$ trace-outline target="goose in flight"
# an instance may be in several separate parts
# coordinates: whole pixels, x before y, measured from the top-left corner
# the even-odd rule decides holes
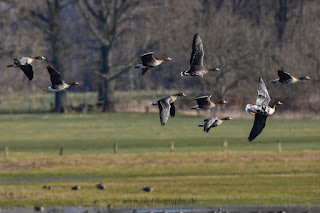
[[[153,56],[153,52],[148,52],[150,53],[146,53],[141,56],[142,64],[139,64],[134,67],[135,68],[142,68],[142,75],[144,75],[149,68],[154,68],[152,67],[158,66],[165,61],[170,61],[173,59],[169,57],[168,57],[161,59],[155,59]]]
[[[294,84],[302,80],[310,80],[312,79],[308,76],[303,76],[298,78],[290,75],[289,73],[285,72],[284,71],[282,67],[281,70],[278,70],[278,74],[279,78],[271,81],[268,83],[274,83],[283,85],[286,84]]]
[[[28,78],[30,82],[33,78],[33,69],[31,65],[32,62],[36,60],[45,60],[47,59],[43,56],[37,56],[35,57],[21,57],[14,59],[14,61],[10,64],[6,66],[9,67],[13,67],[20,68]]]
[[[213,118],[205,119],[203,123],[198,125],[200,127],[204,127],[204,131],[208,133],[210,129],[211,128],[216,127],[222,124],[224,120],[232,120],[232,118],[231,117],[227,117],[220,119],[217,117],[211,117]]]
[[[198,105],[196,105],[190,108],[190,109],[205,110],[207,110],[216,107],[217,104],[227,104],[228,102],[224,100],[221,100],[217,102],[212,102],[211,99],[212,95],[200,95],[202,96],[197,96],[195,100],[197,101]]]
[[[214,68],[208,69],[203,66],[203,59],[204,55],[203,46],[201,39],[198,33],[197,32],[194,36],[193,40],[191,57],[190,60],[190,66],[189,70],[183,71],[181,72],[181,76],[195,76],[202,77],[210,71],[217,71],[221,70],[218,68]]]
[[[186,94],[184,93],[176,93],[178,94],[171,95],[167,97],[161,99],[152,103],[151,105],[158,105],[159,109],[160,121],[162,126],[165,125],[169,117],[169,113],[173,118],[175,115],[175,107],[174,102],[177,98],[179,96],[186,96]]]
[[[268,91],[262,78],[259,78],[257,89],[258,96],[256,100],[256,104],[255,105],[249,104],[247,104],[246,108],[246,112],[249,114],[254,114],[255,118],[253,126],[249,136],[248,139],[250,142],[253,140],[261,133],[265,126],[267,117],[274,114],[276,109],[276,106],[279,105],[284,104],[280,101],[277,101],[271,106],[268,105],[271,99],[268,93]]]
[[[50,78],[52,85],[44,89],[45,90],[51,91],[54,92],[58,92],[68,88],[73,85],[79,85],[79,83],[77,82],[66,83],[62,80],[61,76],[62,78],[61,74],[50,66],[48,66],[47,69],[50,75]]]

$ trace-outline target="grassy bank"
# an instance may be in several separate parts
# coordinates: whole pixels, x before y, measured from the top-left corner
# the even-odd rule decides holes
[[[320,120],[282,120],[269,118],[266,128],[254,142],[248,143],[247,138],[254,120],[234,120],[226,122],[207,133],[197,126],[204,118],[190,116],[178,115],[174,118],[170,118],[166,126],[160,126],[158,114],[134,114],[130,113],[102,114],[78,114],[61,115],[53,114],[23,115],[0,115],[0,147],[9,146],[9,158],[0,157],[0,206],[32,206],[36,205],[53,206],[63,206],[92,205],[105,206],[111,203],[116,207],[123,206],[166,205],[162,202],[183,199],[193,199],[197,201],[191,205],[308,205],[319,204],[320,196],[320,147]],[[145,193],[140,189],[148,185],[154,188],[153,193]],[[98,190],[94,185],[102,181],[106,186],[106,190]],[[113,143],[119,145],[119,154],[113,155]],[[83,187],[78,191],[74,191],[70,188],[78,183]],[[222,152],[223,141],[228,141],[228,151]],[[169,152],[171,140],[175,145],[175,152]],[[283,151],[278,153],[277,140],[281,142]],[[52,190],[41,189],[44,184],[52,185]],[[59,155],[60,146],[64,148],[63,156]],[[159,203],[151,203],[152,199],[160,199]]]
[[[176,153],[154,153],[126,154],[74,155],[58,157],[34,156],[11,158],[0,162],[0,176],[2,180],[35,180],[35,182],[13,183],[0,184],[0,206],[31,206],[36,205],[55,206],[59,205],[68,206],[86,205],[91,206],[96,201],[98,206],[106,206],[111,203],[117,207],[121,206],[164,205],[157,203],[142,203],[148,202],[152,199],[171,200],[186,199],[184,200],[196,199],[195,205],[308,205],[318,204],[320,197],[320,169],[319,165],[320,157],[320,151],[288,152],[233,152],[198,152]],[[102,181],[106,186],[106,190],[98,190],[94,185]],[[154,188],[153,193],[145,193],[141,189],[148,185]],[[78,184],[83,187],[78,191],[72,191],[71,187]],[[61,178],[60,181],[48,181],[40,178]],[[48,184],[52,186],[51,190],[42,189],[43,184]],[[62,178],[76,177],[80,179],[66,181]]]

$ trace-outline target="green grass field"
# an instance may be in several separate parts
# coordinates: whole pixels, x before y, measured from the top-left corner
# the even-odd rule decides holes
[[[254,120],[236,120],[228,121],[206,133],[197,126],[204,118],[177,114],[176,118],[170,118],[166,126],[162,127],[157,114],[109,113],[100,113],[96,114],[74,114],[0,115],[0,122],[0,148],[9,146],[9,158],[0,157],[0,206],[32,206],[36,205],[53,206],[92,206],[94,201],[98,201],[96,205],[105,206],[111,203],[116,207],[125,206],[140,206],[144,203],[125,203],[124,200],[163,199],[197,199],[196,205],[314,205],[320,203],[320,120],[282,120],[269,118],[266,127],[260,136],[250,144],[247,139]],[[107,190],[99,191],[94,185],[102,181],[107,186]],[[148,185],[155,189],[152,193],[144,193],[141,188]],[[113,155],[113,143],[119,145],[119,155]],[[69,188],[79,183],[83,187],[78,191],[73,191]],[[223,141],[228,141],[228,152],[222,152]],[[41,189],[44,184],[52,184],[52,190]],[[171,141],[175,143],[175,152],[169,152]],[[283,151],[278,153],[277,140],[281,142]],[[64,156],[59,156],[59,148],[64,147]],[[160,205],[148,203],[143,205]]]
[[[4,115],[0,116],[0,120],[1,124],[0,128],[1,134],[0,143],[0,147],[8,146],[12,155],[23,154],[23,155],[30,154],[44,153],[49,154],[58,154],[60,146],[64,148],[65,154],[82,153],[90,154],[95,153],[113,153],[113,143],[118,143],[120,153],[155,152],[167,152],[170,147],[170,142],[173,141],[177,152],[196,151],[221,151],[222,147],[223,141],[228,141],[228,150],[243,151],[270,151],[277,150],[277,140],[281,141],[283,150],[289,151],[308,150],[320,150],[320,120],[282,120],[269,118],[266,127],[259,137],[251,143],[246,140],[253,124],[253,117],[249,120],[234,120],[224,122],[221,126],[214,128],[208,133],[203,132],[202,128],[196,126],[203,121],[202,117],[178,115],[174,118],[169,118],[167,125],[161,127],[158,114],[152,114],[148,115],[144,114],[122,113],[110,114],[102,113],[84,115],[80,114],[70,114],[66,115],[52,114],[20,115]]]

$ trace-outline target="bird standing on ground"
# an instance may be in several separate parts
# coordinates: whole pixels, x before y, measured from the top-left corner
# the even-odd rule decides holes
[[[211,117],[213,118],[205,119],[203,123],[198,125],[200,127],[204,127],[204,131],[206,131],[208,133],[211,127],[212,128],[218,126],[222,124],[224,120],[232,120],[232,118],[231,117],[227,117],[220,119],[217,117]]]
[[[283,68],[280,69],[282,70],[278,70],[278,73],[279,79],[276,79],[269,82],[270,83],[274,83],[283,85],[286,84],[294,84],[302,80],[310,80],[312,79],[308,76],[303,76],[299,78],[297,78],[293,76],[292,76],[288,73],[283,71]]]
[[[173,59],[169,57],[168,57],[161,59],[155,59],[153,56],[153,52],[148,52],[150,53],[146,53],[141,56],[142,64],[139,64],[134,67],[135,68],[142,68],[142,75],[144,75],[149,68],[154,68],[152,67],[158,66],[164,62],[165,61],[170,61]]]
[[[253,126],[249,136],[248,139],[250,142],[256,138],[262,131],[264,128],[266,124],[266,120],[269,115],[273,115],[275,113],[276,105],[280,105],[284,103],[277,101],[270,107],[268,105],[271,99],[268,93],[268,91],[262,78],[259,78],[257,89],[258,96],[256,100],[256,105],[248,104],[247,104],[246,108],[246,112],[249,114],[255,114],[255,118]]]
[[[102,183],[100,183],[96,185],[97,188],[101,190],[103,190],[107,187]]]
[[[47,59],[43,56],[39,56],[35,57],[21,57],[14,59],[14,61],[6,67],[16,67],[21,69],[28,78],[30,82],[33,78],[33,69],[31,65],[32,62],[36,60],[45,60]]]
[[[58,92],[70,87],[70,86],[75,85],[79,85],[79,83],[77,82],[66,83],[63,81],[61,77],[62,77],[60,73],[54,69],[52,67],[48,66],[47,69],[50,75],[50,78],[52,85],[44,89],[44,90],[48,90],[54,92]]]
[[[190,108],[190,109],[205,110],[207,110],[216,107],[217,104],[227,104],[228,102],[224,100],[221,100],[217,102],[211,102],[211,99],[212,95],[200,95],[202,96],[198,96],[193,100],[196,100],[198,104]]]
[[[70,189],[73,190],[78,190],[82,187],[79,185],[75,185],[77,186],[74,186]]]
[[[179,96],[186,96],[186,94],[182,93],[176,93],[178,94],[168,96],[152,103],[151,105],[158,105],[159,109],[160,119],[161,125],[165,125],[169,117],[169,113],[173,118],[175,115],[175,107],[174,102],[177,98]]]
[[[195,76],[202,77],[210,71],[218,71],[221,69],[217,68],[208,69],[203,66],[203,60],[204,54],[203,45],[200,37],[198,33],[197,32],[194,36],[193,40],[191,57],[190,60],[190,66],[189,70],[181,72],[181,76]]]
[[[154,189],[149,186],[147,186],[141,189],[146,192],[152,192],[153,190]]]

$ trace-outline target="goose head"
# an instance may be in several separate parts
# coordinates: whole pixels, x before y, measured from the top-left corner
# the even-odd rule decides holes
[[[280,101],[278,101],[274,104],[278,105],[282,105],[284,103]]]
[[[273,108],[278,105],[282,105],[284,103],[282,102],[278,100],[278,101],[275,102],[273,106]]]
[[[213,68],[209,69],[209,71],[220,71],[220,69],[218,68]]]
[[[222,104],[227,104],[228,102],[224,100],[221,100],[217,103]]]
[[[71,86],[74,85],[79,85],[79,83],[77,82],[72,82],[68,84]]]
[[[35,57],[34,58],[34,59],[39,60],[46,60],[47,58],[43,56],[37,56]]]
[[[226,117],[224,118],[220,119],[222,120],[232,120],[232,118],[230,117]]]
[[[171,61],[173,59],[169,57],[167,57],[162,60],[167,61]]]
[[[304,76],[298,79],[302,80],[310,80],[312,79],[308,76]]]

